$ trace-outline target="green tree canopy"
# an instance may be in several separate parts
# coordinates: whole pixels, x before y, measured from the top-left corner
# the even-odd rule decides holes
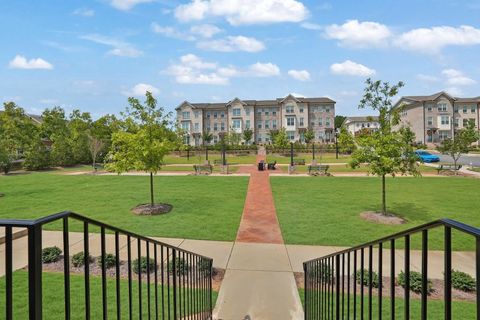
[[[248,145],[252,139],[253,137],[253,130],[249,128],[245,128],[243,132],[243,139],[244,139],[246,144]]]
[[[275,136],[275,138],[274,143],[277,148],[285,149],[288,145],[289,144],[289,140],[285,128],[281,128]]]
[[[338,143],[339,151],[342,153],[352,153],[356,148],[355,139],[353,135],[348,131],[346,127],[343,126],[340,128],[340,132],[338,136]]]
[[[458,130],[455,134],[454,139],[447,139],[443,140],[438,148],[439,151],[443,153],[451,156],[454,162],[455,167],[457,166],[457,162],[461,155],[469,152],[471,145],[479,139],[478,133],[475,129],[475,125],[473,122],[469,122],[466,128]]]
[[[309,126],[306,131],[304,135],[304,139],[307,144],[311,142],[315,139],[315,133],[312,127]]]

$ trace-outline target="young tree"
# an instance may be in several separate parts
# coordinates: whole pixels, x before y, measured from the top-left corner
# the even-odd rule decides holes
[[[342,153],[347,153],[349,154],[353,152],[356,148],[355,139],[353,135],[343,126],[342,126],[337,140],[338,142],[339,151]]]
[[[229,143],[233,146],[238,146],[240,143],[242,137],[241,134],[234,131],[232,127],[229,132],[227,138]]]
[[[374,81],[367,79],[363,97],[359,105],[360,110],[368,107],[379,112],[379,130],[367,136],[359,137],[355,139],[358,147],[352,154],[352,160],[350,164],[352,168],[357,168],[363,163],[368,163],[368,172],[374,175],[380,176],[382,180],[382,201],[381,214],[387,215],[386,200],[386,183],[385,178],[388,174],[394,177],[398,174],[411,174],[415,176],[419,176],[418,166],[416,162],[417,158],[414,152],[413,144],[415,136],[409,128],[393,129],[400,124],[399,109],[393,109],[392,98],[396,96],[400,88],[404,86],[403,81],[391,86],[388,82]]]
[[[125,124],[124,129],[112,134],[112,146],[109,155],[109,161],[107,164],[107,168],[119,173],[125,172],[131,170],[138,170],[150,173],[150,206],[154,207],[154,190],[153,175],[159,171],[163,163],[164,156],[168,154],[173,148],[176,140],[176,134],[170,127],[170,114],[166,114],[163,108],[157,106],[157,101],[150,92],[146,92],[146,98],[145,105],[141,104],[138,99],[131,97],[128,99],[129,105],[123,115]]]
[[[92,161],[92,167],[96,172],[96,162],[98,155],[103,149],[105,145],[104,141],[99,138],[92,135],[88,135],[88,146],[90,153]]]
[[[461,155],[469,152],[470,147],[472,143],[476,142],[479,138],[473,122],[469,122],[467,127],[463,129],[459,130],[455,134],[454,139],[449,139],[443,140],[438,148],[439,151],[452,157],[454,162],[454,166],[457,167],[457,163]],[[455,175],[457,172],[455,169]]]
[[[213,134],[207,130],[202,133],[202,137],[203,145],[205,146],[210,144],[210,143],[213,139]]]
[[[304,139],[306,144],[308,144],[314,140],[315,138],[315,133],[313,129],[309,126],[304,134]]]
[[[243,139],[244,139],[246,144],[248,145],[252,139],[253,137],[253,130],[249,128],[245,128],[243,132]]]
[[[288,146],[289,142],[289,140],[285,128],[281,128],[276,135],[274,143],[277,148],[281,148],[282,149],[282,153],[284,153],[284,149]]]
[[[270,141],[274,144],[275,144],[276,138],[277,134],[278,136],[279,130],[277,129],[270,129],[269,131]]]

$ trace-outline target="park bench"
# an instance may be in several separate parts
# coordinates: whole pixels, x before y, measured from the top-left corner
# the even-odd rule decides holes
[[[329,168],[329,165],[309,165],[308,168],[308,174],[311,175],[323,175],[328,176],[331,175],[327,172]]]
[[[305,159],[294,159],[294,165],[305,165],[306,162]]]
[[[275,168],[277,162],[275,161],[271,163],[268,163],[268,170],[276,170],[276,166]]]
[[[213,167],[210,165],[194,165],[195,174],[198,175],[203,174],[201,173],[207,174],[211,174],[213,171]]]
[[[267,168],[265,168],[265,163],[262,159],[258,164],[258,171],[263,171]]]
[[[441,165],[440,165],[436,168],[437,172],[437,174],[440,174],[441,171],[457,171],[461,169],[462,167],[462,165],[456,165],[458,166],[452,165],[447,165],[443,164]]]

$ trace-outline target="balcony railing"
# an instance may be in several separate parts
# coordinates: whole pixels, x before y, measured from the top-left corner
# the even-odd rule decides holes
[[[11,319],[29,319],[34,320],[55,318],[74,319],[105,319],[109,318],[126,319],[212,319],[212,259],[196,254],[156,240],[111,226],[71,212],[63,212],[36,220],[0,220],[0,227],[5,229],[4,257],[5,275],[0,283],[0,294],[6,298],[1,303],[4,307],[0,318]],[[56,240],[63,251],[63,263],[60,259],[61,274],[41,271],[49,267],[42,263],[42,240],[45,232],[42,227],[55,222],[62,230]],[[21,259],[23,252],[20,243],[22,239],[13,239],[13,229],[22,228],[27,230],[27,268],[15,271],[19,267],[15,259]],[[70,254],[83,249],[83,267],[73,269]],[[115,260],[113,270],[107,270],[107,248],[114,254]],[[96,266],[92,263],[90,255],[97,251],[101,252]],[[63,281],[49,281],[48,274],[59,276]],[[71,226],[82,232],[69,232]],[[62,298],[52,300],[52,294]],[[25,287],[20,286],[22,282],[26,283]],[[51,242],[47,235],[46,242]]]
[[[383,238],[316,259],[304,262],[304,289],[305,319],[383,319],[428,319],[428,298],[431,284],[428,275],[429,270],[443,268],[443,318],[448,320],[452,318],[452,230],[458,230],[459,242],[466,243],[472,241],[475,254],[476,292],[474,303],[476,312],[473,318],[480,319],[480,255],[480,229],[447,219],[443,219],[426,224]],[[421,245],[421,270],[420,307],[419,314],[412,312],[411,303],[410,281],[411,277],[411,237],[417,237]],[[443,265],[429,266],[429,234],[442,232],[443,242]],[[396,246],[402,246],[404,280],[402,294],[396,294]],[[374,284],[374,267],[378,273],[378,284]],[[457,315],[457,318],[465,319],[467,315]],[[384,275],[384,268],[389,270]],[[403,302],[403,308],[398,309]],[[391,278],[385,280],[384,276]],[[388,303],[382,304],[387,299]]]

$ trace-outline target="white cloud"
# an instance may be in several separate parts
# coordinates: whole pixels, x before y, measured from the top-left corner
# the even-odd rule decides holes
[[[350,60],[347,60],[342,63],[335,63],[330,66],[330,70],[333,74],[337,75],[360,76],[365,77],[374,75],[377,72],[373,69],[371,69],[361,64],[354,62]]]
[[[394,44],[402,48],[423,53],[427,53],[436,54],[440,52],[443,47],[450,46],[464,46],[480,44],[480,29],[477,29],[471,26],[461,26],[457,28],[448,26],[438,26],[440,27],[420,28],[411,30],[402,34],[396,40]]]
[[[204,38],[210,38],[219,33],[223,30],[214,25],[210,24],[201,24],[203,25],[198,25],[192,26],[189,31],[193,34],[198,35]]]
[[[321,25],[313,23],[307,22],[305,22],[300,25],[300,26],[305,29],[312,30],[321,30],[324,28]]]
[[[137,49],[132,45],[126,42],[121,41],[114,38],[108,37],[102,35],[96,34],[90,34],[86,35],[80,36],[80,38],[86,40],[94,42],[100,44],[112,47],[112,49],[106,53],[113,55],[126,57],[130,57],[134,58],[143,55],[143,52]]]
[[[422,74],[418,74],[416,77],[418,80],[426,82],[438,82],[440,80],[439,78],[435,76]]]
[[[387,46],[389,39],[393,34],[387,26],[376,22],[360,22],[357,20],[349,20],[342,25],[334,24],[326,27],[325,32],[326,39],[331,39],[338,40],[340,45],[343,46],[360,48],[379,47]]]
[[[111,0],[110,3],[111,5],[117,9],[125,11],[127,11],[134,7],[135,6],[142,3],[147,3],[155,1],[153,0]]]
[[[74,13],[72,14],[86,17],[91,17],[95,15],[95,11],[93,9],[83,8],[78,8],[72,12]]]
[[[220,85],[225,85],[229,84],[231,78],[238,77],[266,77],[277,76],[281,73],[279,67],[271,63],[260,63],[258,62],[242,69],[240,69],[234,66],[220,66],[216,63],[212,62],[208,62],[193,54],[189,54],[180,57],[179,63],[172,64],[163,72],[173,76],[177,83],[186,84],[197,84]]]
[[[162,26],[156,23],[152,23],[152,30],[154,33],[161,34],[167,37],[172,38],[189,41],[194,41],[195,37],[193,36],[180,31],[172,27],[166,26]]]
[[[204,50],[224,52],[244,51],[247,52],[257,52],[261,51],[265,49],[265,45],[260,41],[254,38],[242,36],[228,36],[227,38],[207,41],[202,41],[198,43],[198,47]]]
[[[447,79],[446,81],[447,85],[454,86],[466,86],[476,84],[476,81],[464,75],[464,73],[458,70],[454,69],[446,69],[442,71],[442,75],[444,75]]]
[[[310,73],[306,70],[289,70],[288,73],[293,79],[300,81],[309,81],[310,79]]]
[[[150,92],[154,95],[159,94],[160,90],[152,85],[143,83],[138,83],[133,87],[129,90],[123,91],[123,94],[127,96],[144,96],[148,90]]]
[[[15,69],[53,69],[53,65],[47,61],[41,58],[34,58],[29,60],[25,57],[21,55],[16,55],[9,63],[9,67]]]
[[[300,1],[294,0],[193,0],[189,3],[178,6],[175,10],[175,15],[177,19],[185,22],[195,20],[202,20],[209,16],[217,16],[224,17],[231,25],[252,24],[260,24],[286,22],[300,22],[307,18],[308,14],[308,10]]]

